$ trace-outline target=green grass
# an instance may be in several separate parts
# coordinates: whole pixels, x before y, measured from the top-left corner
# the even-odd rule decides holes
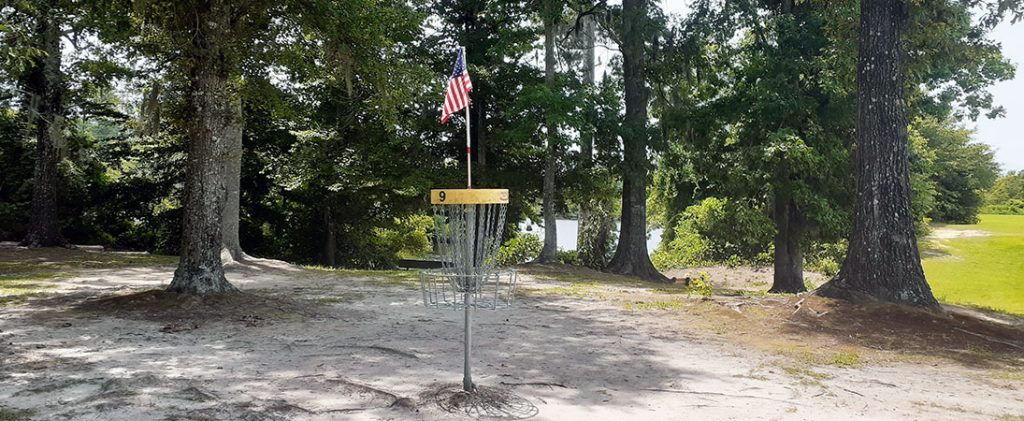
[[[31,411],[11,408],[4,406],[0,405],[0,421],[16,421],[29,420],[32,413]]]
[[[303,265],[304,269],[325,274],[334,275],[337,279],[342,280],[349,278],[361,278],[371,285],[386,287],[398,287],[410,289],[419,289],[419,271],[413,270],[378,270],[335,268],[316,265]]]
[[[52,281],[70,277],[81,270],[162,265],[171,265],[177,262],[177,257],[159,255],[119,253],[95,253],[77,250],[58,248],[47,248],[43,249],[12,249],[0,250],[0,305],[21,303],[30,298],[46,296],[50,291],[57,289],[57,285]]]
[[[921,248],[935,251],[922,260],[927,278],[936,296],[940,301],[986,308],[1024,316],[1024,215],[981,215],[981,223],[974,225],[943,225],[938,228],[962,230],[981,230],[991,235],[978,237],[965,237],[933,241]]]

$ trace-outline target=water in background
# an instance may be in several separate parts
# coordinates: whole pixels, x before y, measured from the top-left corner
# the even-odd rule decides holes
[[[577,220],[567,219],[556,219],[556,226],[558,241],[558,248],[564,250],[575,250],[578,224]],[[531,233],[539,236],[543,241],[544,235],[544,230],[541,226],[532,224],[528,221],[519,223],[519,231],[522,233]],[[653,229],[648,234],[647,247],[649,252],[653,252],[659,245],[662,233],[662,229]],[[618,221],[615,226],[618,227]]]

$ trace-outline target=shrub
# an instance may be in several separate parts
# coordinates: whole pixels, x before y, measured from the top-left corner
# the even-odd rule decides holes
[[[571,265],[577,266],[580,265],[578,254],[576,250],[563,250],[559,249],[557,252],[557,258],[560,264]]]
[[[500,247],[495,256],[495,263],[499,266],[507,266],[525,263],[535,258],[540,252],[543,246],[539,236],[532,234],[522,234],[508,240]]]
[[[808,270],[814,271],[822,274],[827,277],[831,277],[837,274],[847,251],[847,242],[843,240],[835,243],[814,243],[810,245],[804,256],[805,265]]]
[[[711,297],[713,294],[713,286],[710,280],[708,272],[703,271],[699,273],[699,277],[690,281],[689,288],[689,292],[695,293],[703,297]]]
[[[1015,215],[1024,215],[1024,200],[1014,199],[1010,199],[1003,203],[988,205],[982,208],[981,213],[988,214]]]
[[[770,246],[775,230],[772,222],[761,207],[749,202],[710,197],[695,205],[690,206],[678,217],[673,229],[673,238],[657,250],[651,258],[659,268],[667,268],[715,263],[725,263],[731,265],[756,264],[770,260]]]

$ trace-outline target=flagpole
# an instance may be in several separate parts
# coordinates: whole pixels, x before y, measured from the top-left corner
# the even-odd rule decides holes
[[[467,188],[472,190],[471,153],[470,117],[470,102],[468,94],[467,96],[467,101],[465,109],[466,117],[465,125],[466,127],[466,143],[467,165]],[[463,60],[463,65],[467,67],[464,71],[468,72],[468,60],[466,56],[466,51],[465,47],[460,46]]]

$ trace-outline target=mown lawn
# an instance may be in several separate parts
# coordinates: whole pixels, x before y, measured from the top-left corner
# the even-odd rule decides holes
[[[989,308],[1006,312],[1024,315],[1024,216],[1006,215],[981,215],[981,223],[974,225],[940,225],[935,229],[968,230],[984,231],[989,235],[942,239],[930,239],[931,244],[922,247],[938,252],[923,259],[925,272],[936,296],[940,301]]]

